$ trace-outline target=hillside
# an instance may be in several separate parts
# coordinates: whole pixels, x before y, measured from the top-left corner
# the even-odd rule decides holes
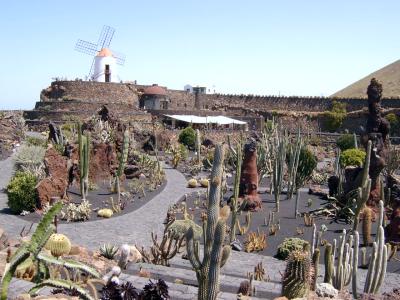
[[[339,91],[332,95],[332,97],[366,97],[366,90],[371,78],[375,77],[382,82],[383,86],[383,97],[400,97],[400,59],[372,73],[358,81]]]

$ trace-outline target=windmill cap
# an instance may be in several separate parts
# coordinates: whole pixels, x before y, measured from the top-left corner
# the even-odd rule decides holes
[[[99,57],[112,57],[114,56],[110,49],[106,48],[102,48],[97,54],[96,56]]]

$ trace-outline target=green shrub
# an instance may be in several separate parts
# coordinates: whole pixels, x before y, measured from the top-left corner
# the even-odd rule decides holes
[[[342,167],[351,166],[362,166],[364,162],[366,154],[364,150],[358,149],[347,149],[340,154],[340,163]]]
[[[41,138],[33,137],[28,136],[26,139],[27,145],[32,146],[39,146],[45,148],[47,148],[47,140],[45,138]]]
[[[31,211],[35,209],[37,201],[37,193],[35,188],[37,184],[37,178],[32,174],[28,172],[17,172],[11,180],[7,187],[8,205],[12,212],[19,215],[23,211]]]
[[[285,238],[282,243],[278,246],[276,257],[277,258],[283,260],[284,260],[288,257],[290,253],[296,250],[302,251],[304,247],[304,245],[308,244],[308,242],[302,239],[298,238],[292,238],[294,237],[290,238]]]
[[[315,155],[306,147],[303,147],[300,151],[300,153],[298,167],[296,175],[296,184],[297,188],[299,188],[305,184],[311,177],[313,172],[317,165],[317,159]]]
[[[346,151],[344,150],[355,148],[354,137],[354,135],[352,134],[346,134],[339,137],[336,142],[337,146],[339,147],[341,151]]]
[[[196,134],[195,130],[191,127],[187,127],[181,131],[179,135],[179,142],[186,146],[190,149],[194,149],[195,148],[196,138]]]
[[[385,117],[390,124],[390,134],[395,136],[399,134],[398,133],[400,128],[400,122],[399,118],[396,114],[392,113],[387,114]]]
[[[334,101],[332,105],[333,105],[331,110],[329,111],[325,111],[324,114],[325,120],[324,124],[327,130],[333,132],[334,132],[342,125],[343,121],[345,118],[347,113],[346,109],[346,105],[347,104]]]

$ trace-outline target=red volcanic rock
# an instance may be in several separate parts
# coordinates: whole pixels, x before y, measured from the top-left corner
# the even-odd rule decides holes
[[[258,186],[258,179],[257,164],[256,162],[257,158],[257,154],[256,147],[255,143],[252,142],[245,145],[244,150],[244,157],[242,165],[242,170],[240,179],[239,190],[239,199],[242,201],[246,201],[245,211],[257,211],[262,208],[262,203],[257,192]]]
[[[89,163],[89,177],[90,181],[95,182],[100,179],[108,179],[113,172],[117,164],[116,154],[114,149],[111,144],[100,143],[98,144],[94,144],[92,150],[90,154]]]
[[[53,148],[51,147],[46,151],[44,160],[46,169],[47,176],[59,179],[63,179],[67,184],[68,174],[67,163],[67,159],[58,152]]]
[[[52,197],[58,197],[63,198],[65,194],[67,186],[65,179],[52,177],[47,177],[39,182],[36,188],[38,195],[40,208],[49,203]]]

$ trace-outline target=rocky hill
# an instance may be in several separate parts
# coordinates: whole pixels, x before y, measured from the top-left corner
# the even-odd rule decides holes
[[[353,98],[362,97],[366,97],[366,90],[369,84],[370,80],[374,77],[381,81],[383,85],[383,98],[389,98],[393,97],[396,98],[400,98],[400,59],[372,73],[358,81],[339,91],[332,95],[332,97],[348,97]]]

